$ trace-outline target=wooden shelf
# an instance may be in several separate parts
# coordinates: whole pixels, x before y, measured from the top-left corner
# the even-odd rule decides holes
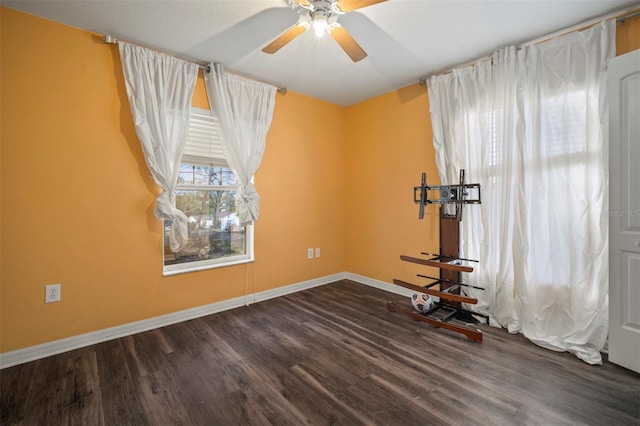
[[[417,320],[428,323],[437,327],[463,334],[473,341],[482,342],[483,338],[482,330],[476,328],[472,328],[464,325],[460,325],[431,318],[417,313],[410,309],[398,305],[392,302],[387,302],[387,309],[391,312],[397,312]]]
[[[477,299],[473,298],[466,297],[461,295],[447,292],[439,291],[424,287],[416,285],[403,281],[394,278],[393,283],[402,287],[407,288],[414,291],[427,294],[451,301],[472,304],[476,304],[478,303]]]
[[[448,270],[459,272],[465,272],[469,273],[474,271],[472,267],[449,263],[440,261],[435,258],[430,259],[418,258],[404,255],[400,255],[400,259],[404,261],[438,268]]]

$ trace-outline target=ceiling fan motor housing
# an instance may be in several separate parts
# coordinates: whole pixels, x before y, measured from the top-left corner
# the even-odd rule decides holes
[[[346,13],[340,8],[338,0],[311,0],[309,9],[313,12],[317,12],[321,11],[326,14],[327,18],[333,15],[338,15]],[[304,7],[304,5],[298,5]]]

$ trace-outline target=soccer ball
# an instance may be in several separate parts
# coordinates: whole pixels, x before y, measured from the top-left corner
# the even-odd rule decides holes
[[[424,313],[433,307],[435,303],[431,296],[427,294],[420,293],[416,293],[411,296],[411,301],[414,308],[418,313]]]

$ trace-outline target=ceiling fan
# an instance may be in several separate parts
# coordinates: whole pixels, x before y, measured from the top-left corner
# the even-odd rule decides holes
[[[343,26],[337,22],[339,16],[346,13],[385,1],[387,0],[293,0],[295,6],[301,8],[301,18],[299,22],[287,30],[268,45],[261,50],[266,53],[273,54],[310,28],[314,30],[316,36],[320,37],[327,33],[333,38],[353,61],[357,62],[365,58],[367,54]]]

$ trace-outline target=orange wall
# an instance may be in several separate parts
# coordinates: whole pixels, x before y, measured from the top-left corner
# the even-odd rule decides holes
[[[640,48],[640,16],[637,16],[617,23],[616,28],[616,52],[618,56]]]
[[[255,263],[167,277],[162,276],[162,223],[152,215],[157,188],[149,175],[133,125],[116,46],[105,45],[97,35],[0,7],[1,23],[1,185],[2,205],[1,228],[1,353],[239,296],[244,293],[265,290],[345,271],[342,210],[344,172],[343,145],[343,108],[296,94],[277,95],[276,108],[263,163],[254,180],[262,197],[261,216],[255,227]],[[44,285],[62,283],[62,302],[44,305]],[[201,78],[193,101],[196,106],[207,107]],[[320,259],[306,260],[306,247],[321,247]],[[324,116],[323,121],[300,121],[298,112],[303,109],[307,116]]]
[[[98,36],[0,7],[0,90],[0,171],[1,175],[0,257],[0,353],[219,301],[251,293],[345,271],[389,282],[393,278],[412,279],[416,269],[399,261],[399,255],[438,249],[437,208],[427,208],[425,220],[417,220],[418,208],[412,201],[412,186],[419,184],[421,172],[427,172],[429,183],[437,183],[426,89],[415,85],[345,108],[295,94],[277,95],[276,107],[263,162],[256,176],[256,187],[262,196],[260,220],[256,223],[256,263],[162,278],[161,223],[152,214],[157,189],[149,175],[133,128],[116,46],[105,45]],[[640,48],[640,19],[635,18],[618,25],[618,53]],[[62,303],[44,305],[44,284],[62,283]],[[201,77],[194,93],[194,105],[207,108]],[[306,260],[307,247],[321,247],[320,259]],[[302,109],[305,117],[323,117],[315,122],[301,117]]]
[[[400,254],[416,255],[422,251],[437,252],[439,247],[438,210],[432,206],[425,209],[425,220],[418,220],[418,206],[413,203],[413,187],[420,184],[421,173],[426,171],[429,183],[438,184],[439,180],[435,163],[427,92],[426,88],[417,84],[349,107],[346,112],[347,120],[346,136],[347,144],[347,193],[346,266],[348,271],[387,282],[395,278],[408,280],[415,275],[415,268],[399,259]]]
[[[345,225],[343,208],[345,193],[344,123],[343,108],[290,92],[279,98],[268,138],[269,148],[265,153],[262,164],[256,177],[256,186],[261,195],[261,216],[256,225],[256,253],[269,254],[269,259],[255,264],[257,292],[274,287],[279,283],[292,283],[345,270],[344,253],[344,237]],[[310,261],[305,259],[308,247],[321,247],[321,257]]]

